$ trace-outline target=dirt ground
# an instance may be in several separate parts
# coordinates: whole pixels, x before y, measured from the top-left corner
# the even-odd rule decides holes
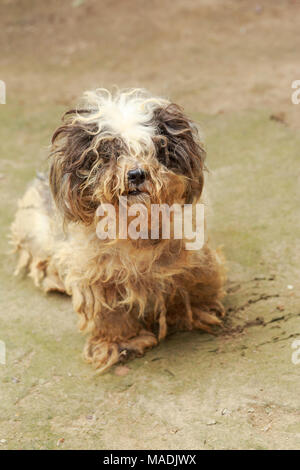
[[[181,0],[50,0],[0,0],[0,77],[7,85],[7,105],[0,105],[0,237],[0,339],[6,343],[7,365],[0,364],[0,449],[300,449],[300,365],[292,362],[292,342],[300,338],[300,172],[300,107],[291,103],[291,82],[299,78],[300,24],[300,2],[296,0]],[[97,378],[81,356],[84,339],[77,331],[77,321],[69,299],[57,294],[47,296],[36,290],[28,278],[13,278],[14,260],[10,255],[7,237],[18,199],[37,170],[46,169],[47,145],[63,111],[76,103],[83,90],[101,86],[115,86],[141,86],[168,97],[182,105],[203,127],[208,154],[210,196],[213,209],[210,224],[212,244],[222,245],[228,261],[227,316],[223,331],[216,337],[198,333],[176,333],[144,356],[129,363],[125,369],[116,368]]]

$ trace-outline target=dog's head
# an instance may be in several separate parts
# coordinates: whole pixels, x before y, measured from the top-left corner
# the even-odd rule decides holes
[[[121,196],[127,196],[128,203],[156,204],[191,203],[200,197],[203,186],[203,174],[205,153],[199,139],[196,125],[184,115],[180,107],[163,99],[149,96],[145,91],[137,89],[111,94],[106,90],[101,89],[94,92],[85,92],[82,109],[68,111],[64,116],[63,124],[55,131],[52,140],[50,183],[53,195],[58,207],[63,213],[66,220],[81,221],[87,224],[93,223],[98,205],[105,203],[110,203],[117,207]]]

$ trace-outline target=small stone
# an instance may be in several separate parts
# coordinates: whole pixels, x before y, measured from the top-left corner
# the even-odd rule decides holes
[[[217,424],[216,420],[209,420],[206,424],[209,426]]]
[[[11,382],[15,384],[20,383],[20,379],[16,377],[12,377],[11,381],[13,381]]]
[[[95,419],[95,416],[93,415],[87,415],[86,418],[87,420],[91,421]]]
[[[255,276],[254,280],[265,280],[266,278],[266,276],[262,274],[259,274]]]
[[[6,439],[0,439],[0,444],[4,444],[8,441]]]
[[[247,412],[250,413],[254,413],[255,411],[255,409],[253,408],[249,408]]]
[[[287,289],[292,290],[294,289],[294,286],[292,285],[287,285]]]
[[[60,438],[57,442],[57,447],[58,447],[62,444],[64,443],[65,439],[64,438]]]
[[[271,114],[270,119],[277,122],[284,124],[285,124],[285,113],[281,112],[277,112],[279,113],[275,113]]]
[[[172,434],[176,434],[179,430],[179,428],[174,428],[170,430],[171,435]]]
[[[229,409],[225,408],[224,408],[221,413],[223,416],[227,416],[231,414],[231,411]]]
[[[271,424],[269,424],[262,429],[264,432],[270,431],[268,430],[271,428]]]

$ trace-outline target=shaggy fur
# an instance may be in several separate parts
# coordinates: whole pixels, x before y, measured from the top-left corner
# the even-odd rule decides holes
[[[101,240],[96,236],[97,208],[104,203],[111,203],[118,212],[120,196],[127,196],[129,205],[138,202],[148,207],[152,204],[195,204],[201,200],[205,154],[195,125],[186,117],[178,106],[160,98],[153,98],[141,89],[112,93],[99,89],[94,92],[86,92],[82,109],[68,111],[65,115],[62,125],[54,132],[50,157],[51,165],[49,183],[41,177],[35,180],[19,203],[19,208],[12,226],[12,240],[19,257],[16,273],[25,267],[35,284],[47,292],[55,290],[72,295],[74,309],[80,315],[80,329],[89,334],[84,351],[86,359],[102,372],[130,354],[140,355],[163,339],[170,329],[202,329],[212,333],[214,325],[220,325],[224,310],[220,302],[224,280],[222,258],[206,244],[200,251],[189,251],[184,249],[184,240],[171,239],[147,240]],[[128,180],[128,172],[136,168],[143,169],[146,179],[137,186]]]

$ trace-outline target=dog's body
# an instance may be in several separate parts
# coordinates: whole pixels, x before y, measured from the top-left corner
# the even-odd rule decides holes
[[[80,329],[90,333],[85,349],[85,358],[103,371],[130,353],[141,354],[165,337],[169,328],[190,329],[199,328],[210,332],[213,325],[222,323],[216,315],[223,316],[224,310],[219,300],[223,294],[222,288],[224,280],[222,262],[219,256],[205,244],[200,251],[185,250],[184,239],[130,239],[100,240],[96,232],[97,221],[96,210],[99,205],[110,203],[119,212],[120,196],[125,195],[130,205],[138,202],[148,208],[152,204],[195,204],[200,201],[203,187],[203,166],[204,152],[199,142],[196,127],[186,118],[178,107],[164,100],[150,97],[140,90],[118,93],[114,97],[101,89],[93,93],[88,93],[84,109],[67,113],[67,121],[54,133],[51,159],[50,184],[42,178],[37,179],[30,187],[21,201],[12,229],[12,237],[15,248],[20,254],[16,273],[25,267],[36,284],[46,291],[57,290],[72,295],[74,308],[80,315]]]

